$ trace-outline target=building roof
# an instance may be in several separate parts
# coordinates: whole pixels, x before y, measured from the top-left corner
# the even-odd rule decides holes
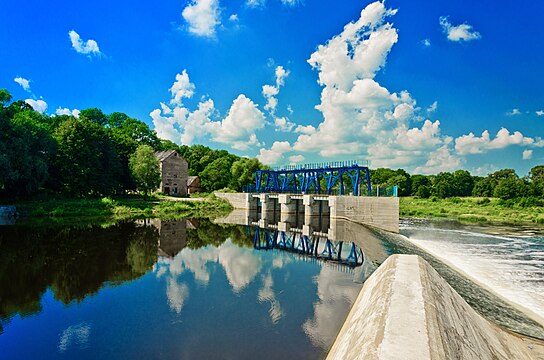
[[[182,160],[183,158],[174,150],[170,150],[166,151],[159,151],[155,152],[155,155],[161,162],[174,155],[179,156]]]
[[[189,186],[193,185],[193,183],[197,180],[199,180],[199,177],[197,176],[188,176],[187,182],[187,186]],[[194,185],[196,185],[195,183]]]

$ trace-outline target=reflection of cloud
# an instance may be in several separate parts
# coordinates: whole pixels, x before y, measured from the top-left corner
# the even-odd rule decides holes
[[[218,263],[224,268],[227,278],[235,293],[237,293],[247,286],[255,277],[262,267],[262,261],[258,254],[249,249],[241,248],[233,244],[229,239],[219,247],[209,246],[194,250],[185,248],[172,259],[163,258],[159,260],[159,266],[155,276],[160,277],[167,271],[175,278],[187,270],[192,273],[196,281],[203,285],[207,285],[210,279],[210,272],[208,268],[208,263]]]
[[[285,265],[291,262],[292,262],[292,257],[288,257],[283,253],[279,252],[277,253],[276,253],[274,258],[272,261],[272,267],[276,269],[276,268],[279,269],[283,268]]]
[[[272,276],[270,270],[268,275],[263,278],[263,288],[259,290],[258,297],[259,302],[263,302],[268,301],[270,304],[269,314],[271,318],[273,324],[277,324],[284,314],[280,304],[276,297],[272,288],[273,284]]]
[[[195,250],[184,248],[176,257],[169,262],[169,270],[172,275],[180,275],[183,271],[188,270],[193,273],[196,280],[203,285],[207,285],[209,281],[210,275],[206,265],[209,262],[218,262],[218,249],[210,246],[208,247]]]
[[[253,250],[239,247],[233,244],[228,240],[219,247],[219,262],[223,267],[230,283],[233,288],[233,291],[237,293],[250,283],[260,270],[262,265],[261,260]]]
[[[61,353],[65,351],[70,347],[74,345],[78,346],[81,349],[87,348],[91,329],[90,325],[83,323],[78,324],[70,326],[66,329],[62,333],[59,340],[58,349]]]
[[[338,317],[338,314],[346,313],[355,300],[359,292],[360,288],[354,285],[352,280],[348,277],[339,277],[338,272],[333,269],[324,266],[315,280],[317,284],[317,294],[319,299],[314,305],[314,318],[306,320],[303,325],[303,329],[315,346],[325,349],[334,342],[340,328],[344,319]]]
[[[180,313],[189,294],[189,289],[187,285],[183,283],[179,284],[175,278],[170,278],[167,284],[166,293],[169,305],[171,309],[179,314]]]

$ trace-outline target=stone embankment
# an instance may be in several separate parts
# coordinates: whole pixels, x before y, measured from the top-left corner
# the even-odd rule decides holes
[[[505,331],[485,319],[473,310],[451,286],[423,259],[414,255],[393,255],[388,258],[366,281],[326,359],[392,359],[418,359],[544,359],[544,346],[536,341],[525,339]]]

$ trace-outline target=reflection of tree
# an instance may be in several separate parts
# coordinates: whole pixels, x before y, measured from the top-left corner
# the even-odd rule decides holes
[[[245,227],[243,226],[233,226],[229,228],[229,236],[233,243],[241,247],[253,248],[253,236],[249,233],[247,232]]]
[[[225,229],[223,227],[208,220],[202,219],[197,229],[192,231],[188,231],[187,238],[187,247],[191,249],[196,249],[210,245],[216,246],[217,247],[221,245],[226,239]]]
[[[132,223],[120,223],[106,229],[95,226],[81,228],[65,227],[58,229],[16,226],[2,228],[0,233],[0,334],[2,330],[1,325],[17,314],[24,316],[41,311],[41,297],[48,287],[52,289],[54,296],[65,304],[83,300],[87,295],[95,293],[107,282],[121,282],[137,278],[150,269],[156,260],[158,235],[154,227],[138,227]]]
[[[195,230],[187,230],[187,247],[191,249],[196,249],[210,245],[217,247],[224,243],[227,238],[231,239],[233,243],[243,247],[253,247],[253,237],[246,233],[245,227],[236,225],[217,224],[205,219],[201,219],[198,228]]]

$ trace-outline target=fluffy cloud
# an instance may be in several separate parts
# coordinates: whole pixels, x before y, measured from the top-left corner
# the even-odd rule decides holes
[[[524,150],[522,154],[522,158],[523,160],[527,160],[531,159],[533,154],[533,150],[527,149],[525,150]]]
[[[259,155],[257,155],[257,159],[264,164],[269,165],[277,164],[284,158],[284,154],[292,150],[291,145],[286,141],[275,141],[270,149],[263,149],[265,148],[260,149]]]
[[[22,87],[25,91],[30,92],[30,81],[24,78],[20,77],[17,77],[13,80],[17,83]]]
[[[264,114],[260,111],[255,103],[244,95],[240,94],[233,102],[227,116],[220,122],[211,122],[211,130],[215,141],[231,145],[234,149],[241,150],[247,150],[250,145],[259,145],[255,134],[255,130],[263,128],[265,124]]]
[[[538,116],[543,116],[544,114],[544,110],[539,110],[534,113]]]
[[[75,117],[75,118],[79,118],[80,110],[77,109],[71,110],[67,108],[60,108],[60,107],[56,109],[55,114],[58,115],[71,115]]]
[[[186,70],[184,69],[182,73],[176,75],[176,79],[169,91],[172,93],[172,98],[170,102],[172,104],[182,105],[182,98],[190,98],[194,95],[195,86],[190,80]]]
[[[297,124],[292,123],[287,117],[276,117],[274,120],[274,124],[276,128],[276,131],[289,132],[291,132],[296,125]]]
[[[319,70],[319,83],[327,87],[336,87],[340,90],[347,91],[353,86],[353,80],[367,78],[372,79],[378,70],[385,65],[386,57],[389,52],[398,39],[397,31],[389,23],[385,23],[385,18],[395,14],[397,10],[385,9],[383,2],[374,2],[362,10],[360,18],[355,22],[347,24],[341,34],[332,38],[327,44],[318,46],[317,51],[312,54],[308,62],[313,68]]]
[[[96,41],[91,39],[85,41],[81,39],[79,34],[75,30],[71,30],[68,34],[72,44],[72,46],[78,53],[90,55],[94,55],[98,56],[102,54]]]
[[[431,42],[430,39],[425,39],[421,41],[421,44],[425,47],[429,47],[431,46]]]
[[[464,41],[470,41],[480,39],[481,37],[480,32],[474,31],[472,26],[465,23],[455,26],[451,24],[447,16],[443,16],[439,18],[439,22],[443,30],[447,35],[448,40],[457,42]]]
[[[25,102],[31,106],[34,110],[40,113],[45,113],[46,110],[48,105],[47,104],[44,100],[39,99],[39,100],[30,99],[26,99]]]
[[[489,150],[502,149],[512,145],[519,145],[523,146],[530,145],[539,146],[542,141],[527,137],[518,131],[511,134],[506,128],[501,128],[493,140],[491,137],[488,130],[485,130],[480,137],[476,137],[472,132],[467,135],[460,136],[455,141],[455,148],[459,155],[472,154],[479,154],[488,152]]]
[[[290,164],[294,165],[303,161],[304,161],[305,157],[302,155],[292,155],[294,156],[290,156],[289,159]]]
[[[257,104],[243,94],[239,95],[233,102],[226,117],[221,120],[213,121],[218,112],[212,99],[203,100],[199,102],[197,109],[193,111],[183,105],[182,99],[193,97],[196,86],[190,82],[188,73],[184,69],[181,74],[176,74],[176,80],[170,90],[172,94],[171,107],[161,102],[160,109],[153,110],[150,114],[158,136],[175,142],[190,145],[197,139],[209,137],[216,142],[226,144],[237,150],[246,150],[253,146],[261,146],[254,131],[265,127],[264,114],[259,110]]]
[[[289,71],[285,70],[282,66],[277,66],[275,70],[275,85],[264,85],[262,88],[262,93],[267,101],[267,103],[264,108],[270,112],[271,114],[275,113],[278,101],[276,97],[279,93],[280,87],[284,85],[286,79],[289,75]]]
[[[220,17],[219,0],[194,0],[183,10],[182,15],[189,25],[189,32],[195,35],[204,37],[213,38],[216,34],[216,28],[220,23]]]

